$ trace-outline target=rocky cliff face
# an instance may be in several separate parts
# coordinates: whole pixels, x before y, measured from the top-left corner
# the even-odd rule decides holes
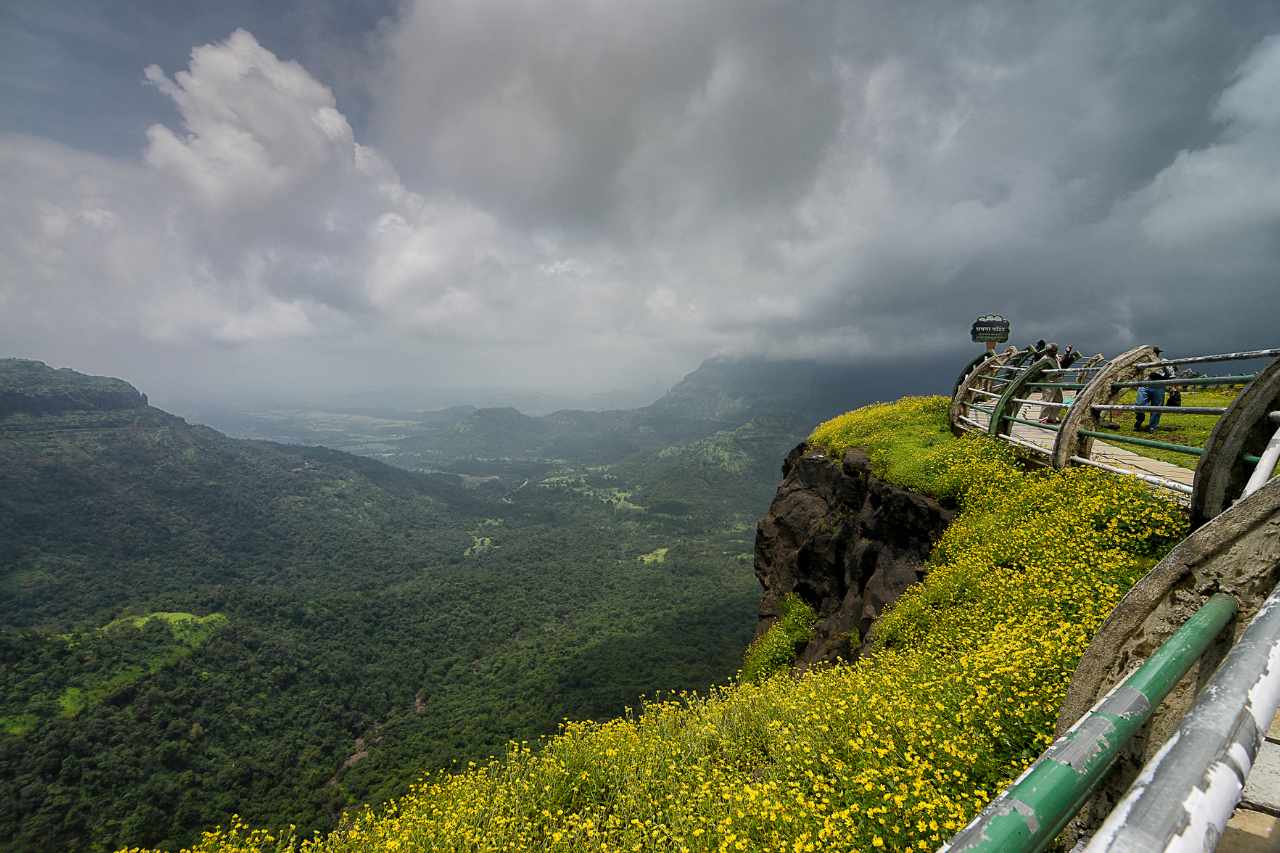
[[[874,619],[910,585],[923,578],[925,561],[933,544],[954,515],[954,511],[925,496],[885,483],[874,476],[865,455],[854,449],[838,463],[802,444],[789,453],[783,467],[783,480],[765,517],[758,523],[755,547],[755,572],[763,588],[756,636],[764,632],[779,616],[781,597],[792,591],[813,608],[818,616],[815,636],[797,658],[800,666],[842,658],[849,660],[863,651]]]

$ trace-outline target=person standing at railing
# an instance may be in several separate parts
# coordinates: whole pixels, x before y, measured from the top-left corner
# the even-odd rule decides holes
[[[1040,423],[1052,424],[1058,423],[1062,407],[1058,406],[1044,405],[1041,409]],[[1062,368],[1062,360],[1056,343],[1048,343],[1044,349],[1040,357],[1052,359],[1052,363],[1049,369]],[[1061,388],[1047,388],[1042,394],[1042,399],[1045,404],[1062,402]],[[1062,382],[1061,374],[1051,373],[1049,377],[1050,381],[1057,384]]]
[[[1138,388],[1136,405],[1141,406],[1164,406],[1165,392],[1166,386],[1154,384],[1143,385]],[[1154,433],[1158,426],[1161,416],[1160,412],[1150,412],[1149,426],[1144,427],[1143,422],[1148,413],[1140,410],[1135,413],[1134,431]],[[1146,378],[1150,381],[1168,380],[1174,378],[1174,371],[1166,365],[1152,369]],[[1156,357],[1160,357],[1162,350],[1158,347],[1154,347],[1153,351]]]
[[[1065,370],[1071,367],[1078,359],[1079,355],[1070,344],[1056,357],[1058,368]],[[1047,406],[1042,409],[1041,423],[1059,424],[1065,411],[1065,407],[1059,406]],[[1046,403],[1059,403],[1063,401],[1062,388],[1049,388],[1043,398]],[[1051,374],[1051,381],[1060,384],[1069,382],[1069,374],[1065,373]],[[1049,344],[1046,350],[1046,355],[1057,354],[1057,344]]]

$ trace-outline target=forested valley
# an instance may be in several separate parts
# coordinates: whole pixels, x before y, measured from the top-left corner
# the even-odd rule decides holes
[[[566,718],[616,716],[645,695],[705,687],[732,677],[753,628],[758,587],[752,572],[754,522],[768,504],[781,458],[821,416],[856,401],[847,380],[812,365],[766,366],[710,361],[652,406],[624,412],[561,412],[534,419],[511,409],[456,408],[439,412],[239,413],[226,428],[295,443],[237,439],[155,409],[129,384],[9,358],[0,362],[0,830],[12,849],[105,849],[125,844],[180,845],[236,812],[258,826],[296,824],[305,832],[329,829],[346,806],[394,797],[423,772],[501,752],[508,740],[537,739]]]

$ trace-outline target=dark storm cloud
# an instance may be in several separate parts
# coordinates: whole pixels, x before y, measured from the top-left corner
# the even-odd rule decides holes
[[[318,15],[242,8],[253,30],[200,36],[156,15],[60,17],[19,6],[1,91],[29,120],[0,141],[0,177],[17,190],[0,201],[0,332],[33,355],[91,351],[134,363],[160,348],[175,362],[260,383],[358,382],[372,374],[412,382],[425,368],[456,383],[606,387],[675,374],[713,352],[862,360],[959,358],[972,315],[995,310],[1013,317],[1017,339],[1055,338],[1109,353],[1147,340],[1185,351],[1272,344],[1280,242],[1280,10],[1274,2],[956,3],[564,0],[417,0],[376,28],[383,7]],[[138,57],[126,75],[149,110],[129,110],[140,144],[127,157],[74,122],[59,136],[55,106],[36,107],[42,90],[79,109],[90,97],[83,70],[95,55]]]

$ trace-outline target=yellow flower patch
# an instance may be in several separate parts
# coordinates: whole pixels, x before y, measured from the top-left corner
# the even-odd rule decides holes
[[[952,438],[946,430],[946,398],[910,398],[857,411],[821,425],[810,440],[837,460],[847,447],[864,447],[881,477],[957,502],[961,510],[935,547],[927,580],[909,590],[875,628],[875,653],[851,666],[836,666],[795,679],[784,672],[757,683],[743,679],[705,695],[680,695],[648,703],[635,715],[604,722],[571,722],[540,744],[512,743],[506,755],[461,772],[429,774],[403,797],[379,809],[354,809],[334,833],[309,841],[252,829],[238,822],[206,834],[196,851],[577,850],[928,850],[950,837],[1045,748],[1075,663],[1098,626],[1128,587],[1186,531],[1180,508],[1136,483],[1088,469],[1030,472],[1021,469],[1006,448],[983,437]]]

